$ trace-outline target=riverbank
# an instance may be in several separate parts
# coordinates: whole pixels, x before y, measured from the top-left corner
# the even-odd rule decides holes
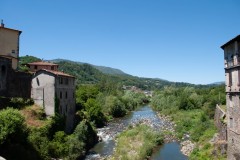
[[[135,126],[131,126],[126,130],[121,133],[117,136],[116,144],[116,148],[113,155],[111,156],[110,160],[119,159],[125,159],[134,160],[145,159],[152,155],[153,150],[156,146],[161,145],[163,142],[163,135],[155,130],[151,127],[146,125],[146,124],[140,122],[140,123]]]
[[[115,140],[121,132],[124,132],[132,128],[139,126],[139,124],[148,126],[149,128],[155,132],[159,133],[164,136],[164,144],[160,146],[155,146],[154,152],[157,153],[161,150],[163,146],[167,145],[169,142],[173,142],[178,141],[175,137],[173,133],[174,133],[174,126],[175,124],[166,117],[159,117],[159,115],[148,106],[144,106],[137,109],[137,110],[133,111],[125,117],[116,119],[103,128],[98,129],[98,134],[101,138],[101,142],[98,143],[94,148],[90,150],[90,154],[88,155],[86,159],[89,160],[97,160],[106,158],[106,159],[113,154],[114,150],[116,150],[116,144]],[[178,143],[175,144],[173,148],[169,148],[178,155],[180,154],[180,148],[178,144]],[[166,154],[168,153],[164,153],[162,154]]]
[[[165,132],[164,137],[164,143],[179,142],[180,142],[181,149],[180,150],[184,155],[189,156],[194,149],[195,148],[195,144],[190,140],[190,135],[186,134],[185,134],[182,139],[177,138],[177,134],[175,128],[177,126],[170,116],[161,114],[158,111],[158,114],[159,118],[165,122],[161,130],[162,130],[164,134]]]

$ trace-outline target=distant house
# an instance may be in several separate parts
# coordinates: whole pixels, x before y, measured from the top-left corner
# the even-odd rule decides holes
[[[47,62],[39,61],[41,62],[36,62],[28,63],[27,65],[29,68],[31,72],[35,72],[41,69],[44,69],[57,71],[58,69],[58,64],[51,63]]]
[[[18,30],[7,28],[4,25],[2,20],[0,27],[0,57],[2,57],[10,59],[12,62],[12,67],[15,71],[17,69],[19,56],[19,39],[20,35],[22,32]]]
[[[45,111],[45,113],[49,116],[55,115],[55,113],[58,113],[66,117],[66,131],[69,132],[73,129],[74,116],[75,112],[75,77],[72,76],[65,73],[53,70],[42,69],[37,71],[36,72],[33,77],[32,82],[31,96],[36,104],[43,107]]]

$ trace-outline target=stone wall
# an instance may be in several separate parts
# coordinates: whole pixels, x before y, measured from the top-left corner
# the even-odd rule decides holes
[[[8,91],[7,92],[7,96],[10,97],[15,97],[30,98],[31,92],[31,85],[32,75],[30,73],[20,72],[14,71],[12,70],[9,75],[7,81],[8,79],[7,87]]]
[[[224,110],[222,109],[221,108],[219,105],[217,105],[215,111],[215,115],[214,120],[215,126],[216,126],[218,130],[218,135],[219,133],[218,137],[220,141],[221,140],[227,141],[227,129],[226,114]]]
[[[13,70],[11,66],[12,66],[11,61],[10,59],[2,57],[0,57],[0,96],[9,97],[15,97],[30,98],[31,88],[31,82],[32,76],[30,73],[20,72]]]

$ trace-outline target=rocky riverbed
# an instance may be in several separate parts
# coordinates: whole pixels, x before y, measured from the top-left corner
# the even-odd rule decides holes
[[[174,129],[175,125],[168,116],[164,116],[156,113],[149,107],[147,106],[133,112],[125,117],[124,118],[116,119],[112,122],[111,122],[106,126],[102,128],[97,129],[100,142],[92,149],[90,151],[87,157],[85,158],[88,160],[96,160],[103,159],[109,156],[113,153],[115,145],[115,137],[129,126],[133,126],[133,127],[140,123],[145,124],[160,132],[166,132],[166,134],[164,138],[164,142],[167,143],[176,141],[180,141],[174,136],[175,131]]]

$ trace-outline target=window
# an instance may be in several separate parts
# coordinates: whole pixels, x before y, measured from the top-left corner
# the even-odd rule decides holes
[[[68,95],[66,90],[65,97],[67,100]]]
[[[230,71],[228,77],[229,75],[228,79],[229,77],[229,86],[232,86],[232,71],[231,73]]]
[[[36,66],[35,64],[34,69],[37,69],[37,65]]]
[[[65,84],[68,85],[68,78],[65,78]]]
[[[38,78],[36,78],[37,84],[39,87],[40,85],[40,83]]]
[[[54,70],[54,66],[51,66],[51,70]]]
[[[62,99],[62,92],[60,90],[60,99]]]
[[[12,53],[15,54],[15,50],[12,50]]]
[[[61,76],[59,79],[59,84],[62,84],[63,82],[63,80]]]

